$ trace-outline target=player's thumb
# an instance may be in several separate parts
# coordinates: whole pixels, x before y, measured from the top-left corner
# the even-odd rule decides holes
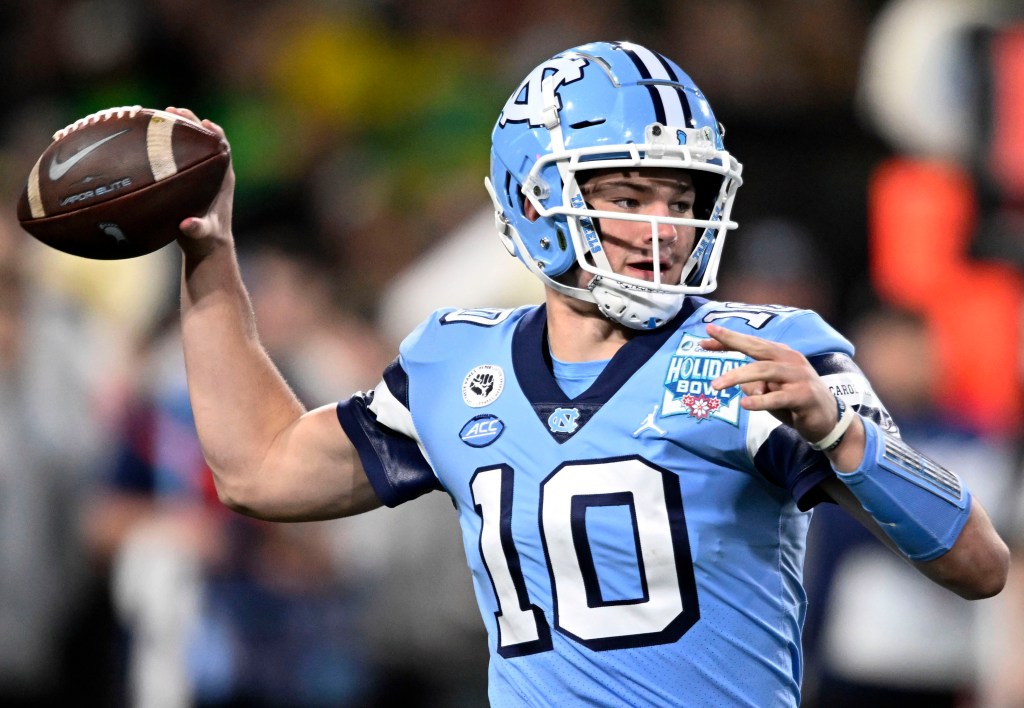
[[[204,217],[189,217],[179,222],[179,229],[182,235],[178,240],[179,245],[187,257],[194,258],[202,258],[209,254],[219,240],[216,236],[216,221],[208,215]]]
[[[193,217],[188,217],[178,224],[180,231],[186,236],[190,238],[200,238],[209,235],[210,229],[209,218]]]

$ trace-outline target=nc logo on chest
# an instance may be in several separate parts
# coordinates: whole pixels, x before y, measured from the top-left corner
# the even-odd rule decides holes
[[[554,433],[571,433],[575,432],[578,426],[579,410],[575,408],[556,408],[548,419],[549,430]]]
[[[664,390],[660,416],[686,415],[700,422],[710,419],[722,420],[733,425],[738,425],[740,409],[738,402],[741,394],[739,386],[717,392],[711,385],[711,381],[723,373],[746,363],[748,359],[742,354],[734,352],[712,352],[699,346],[700,338],[685,333],[680,343],[670,359],[663,383]]]

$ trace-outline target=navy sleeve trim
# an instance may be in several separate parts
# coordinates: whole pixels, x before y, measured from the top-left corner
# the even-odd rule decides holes
[[[357,394],[347,401],[338,402],[337,415],[343,429],[355,447],[371,485],[381,502],[388,507],[394,507],[428,493],[442,488],[415,441],[378,423],[376,417],[368,407],[372,394]]]
[[[863,375],[860,369],[850,357],[842,353],[829,353],[808,357],[809,362],[819,375],[824,376],[824,375],[840,373],[854,373]]]
[[[757,470],[769,481],[781,487],[789,489],[800,510],[805,511],[823,501],[829,501],[829,496],[817,487],[820,483],[834,474],[828,459],[824,454],[813,450],[792,428],[781,424],[773,430],[755,454],[754,463]]]
[[[409,409],[409,383],[408,376],[402,367],[397,356],[385,369],[383,375],[383,379],[388,388],[398,401],[407,409]]]

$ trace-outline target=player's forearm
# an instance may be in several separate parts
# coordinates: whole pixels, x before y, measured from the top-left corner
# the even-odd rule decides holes
[[[953,547],[949,552],[931,561],[914,563],[918,570],[935,582],[967,599],[983,599],[998,594],[1005,585],[1009,571],[1010,555],[1008,547],[995,530],[981,504],[974,497],[969,519]]]
[[[895,550],[911,560],[920,571],[936,582],[968,599],[979,599],[999,593],[1006,581],[1009,559],[1007,547],[992,526],[983,508],[955,473],[943,468],[870,421],[858,419],[841,445],[827,453],[837,474],[836,480],[827,488],[832,497]]]
[[[181,303],[182,333],[191,402],[203,451],[214,473],[219,494],[225,502],[242,504],[256,493],[252,488],[259,484],[260,468],[277,436],[303,414],[303,408],[275,367],[259,342],[250,301],[241,278],[232,244],[220,243],[201,256],[186,254],[183,267]]]
[[[951,549],[933,560],[913,562],[914,567],[931,580],[967,599],[982,599],[999,593],[1005,585],[1009,567],[1009,550],[993,527],[981,504],[972,498],[970,516]],[[824,489],[834,501],[866,527],[885,545],[905,559],[907,555],[862,505],[846,485],[836,478],[823,482]]]

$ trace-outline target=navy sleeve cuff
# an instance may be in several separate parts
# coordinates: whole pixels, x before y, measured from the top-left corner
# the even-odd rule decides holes
[[[367,399],[360,393],[350,399],[339,403],[337,407],[337,415],[342,428],[355,447],[370,483],[381,502],[388,507],[394,507],[428,493],[442,488],[433,471],[414,440],[393,431],[377,422],[376,417],[367,407]]]

